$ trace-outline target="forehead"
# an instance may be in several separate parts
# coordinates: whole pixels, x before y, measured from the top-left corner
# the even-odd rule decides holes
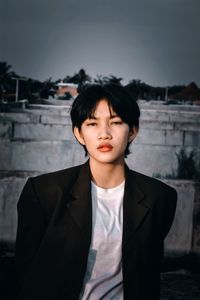
[[[102,116],[110,116],[108,117],[115,115],[117,115],[112,106],[110,102],[106,98],[102,98],[104,99],[101,99],[97,102],[95,106],[91,112],[90,118],[91,117],[97,117],[97,115]]]

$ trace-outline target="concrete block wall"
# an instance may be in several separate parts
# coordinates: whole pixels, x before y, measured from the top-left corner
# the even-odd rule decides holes
[[[22,113],[1,113],[0,132],[1,136],[0,145],[0,170],[32,171],[45,172],[52,171],[80,163],[84,161],[84,152],[72,134],[71,123],[69,119],[69,114],[67,111],[55,114],[45,110],[43,111],[30,111]]]
[[[72,133],[69,111],[67,109],[63,111],[33,110],[29,110],[22,112],[0,113],[0,170],[10,170],[47,172],[78,164],[85,161],[84,151],[75,139]],[[200,111],[196,112],[192,111],[175,111],[166,107],[159,110],[141,108],[141,115],[140,130],[138,135],[130,147],[131,153],[127,159],[127,163],[136,170],[151,176],[158,175],[162,177],[169,176],[175,174],[177,170],[177,160],[176,153],[178,154],[183,147],[188,152],[193,149],[199,153],[200,139]],[[197,161],[199,158],[199,154],[197,154]]]
[[[0,113],[0,239],[14,240],[16,231],[16,224],[17,220],[16,211],[16,206],[18,198],[27,177],[60,169],[79,164],[86,160],[83,149],[75,139],[72,133],[69,115],[69,108],[59,109],[59,110],[38,109],[4,113]],[[141,105],[141,118],[139,134],[131,146],[131,153],[126,160],[129,167],[150,176],[165,176],[176,174],[177,168],[177,159],[176,154],[183,148],[188,152],[192,150],[199,151],[200,141],[200,109],[168,106],[163,106],[157,107]],[[199,200],[200,187],[191,183],[182,183],[173,181],[168,182],[171,186],[175,185],[179,195],[177,211],[173,227],[166,241],[166,249],[170,251],[179,251],[188,252],[192,251],[200,253],[200,223],[199,216],[200,198]],[[182,223],[186,224],[187,228],[182,230]],[[197,160],[200,158],[197,154]]]
[[[197,249],[197,241],[194,240],[194,234],[196,237],[196,230],[193,225],[194,213],[194,207],[196,199],[197,192],[200,187],[200,182],[196,183],[192,181],[184,180],[163,180],[168,184],[176,189],[178,195],[177,206],[174,221],[169,233],[165,241],[165,247],[166,251],[170,252],[172,251],[182,253],[188,253],[193,252],[198,253],[199,249]]]
[[[20,194],[27,178],[28,174],[24,174],[24,177],[17,177],[17,176],[13,174],[12,176],[6,176],[1,178],[0,181],[0,240],[10,241],[14,241],[15,240],[17,224],[17,202]]]
[[[157,110],[150,108],[141,108],[140,132],[131,146],[131,154],[127,159],[128,164],[137,171],[144,173],[150,176],[168,177],[177,173],[177,165],[178,163],[176,154],[178,154],[183,148],[189,154],[193,149],[196,153],[196,163],[198,164],[200,157],[200,110],[195,111],[191,110],[186,111],[181,107],[175,108],[178,110],[173,110],[173,106],[169,107],[165,106]]]

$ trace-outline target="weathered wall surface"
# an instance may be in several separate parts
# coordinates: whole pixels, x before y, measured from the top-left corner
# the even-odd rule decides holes
[[[62,111],[58,110],[48,111],[50,110],[31,110],[24,112],[20,112],[0,113],[0,170],[34,171],[43,172],[51,171],[78,164],[85,161],[84,152],[73,136],[71,128],[71,124],[69,116],[69,110]],[[193,111],[177,110],[164,106],[158,110],[153,108],[142,108],[140,132],[131,146],[131,153],[127,160],[129,166],[148,175],[159,175],[164,176],[176,173],[177,165],[177,159],[176,154],[184,147],[188,152],[192,149],[199,150],[200,142],[200,111]]]
[[[69,108],[62,109],[51,109],[29,110],[4,113],[0,113],[0,239],[9,239],[14,240],[16,229],[16,205],[19,195],[27,177],[38,174],[56,170],[79,164],[85,161],[84,152],[73,136],[71,129],[71,124],[69,116]],[[176,154],[183,148],[187,151],[195,150],[198,151],[200,144],[200,108],[194,107],[186,108],[188,107],[142,105],[141,110],[141,120],[140,131],[136,139],[131,146],[131,153],[127,159],[127,164],[132,168],[138,171],[151,176],[159,175],[164,176],[175,174],[177,169],[177,159]],[[172,186],[175,185],[178,192],[178,206],[175,221],[172,229],[166,241],[166,249],[174,251],[196,251],[200,253],[199,240],[199,216],[197,212],[200,201],[196,195],[200,188],[196,185],[190,182],[181,183],[169,182]],[[182,224],[186,224],[184,229]]]
[[[176,189],[178,195],[177,206],[174,221],[169,233],[165,241],[165,250],[169,252],[188,253],[196,253],[200,254],[200,193],[200,182],[196,182],[185,180],[165,180],[163,181]]]

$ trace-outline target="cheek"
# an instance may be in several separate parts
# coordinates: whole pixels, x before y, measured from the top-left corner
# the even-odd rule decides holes
[[[124,130],[124,131],[122,135],[123,136],[122,140],[123,138],[124,142],[128,142],[129,138],[129,130],[125,129]]]
[[[129,143],[129,133],[126,131],[124,131],[123,134],[118,135],[118,137],[116,139],[116,144],[119,148],[124,149],[126,148],[128,143]]]
[[[83,138],[85,145],[87,148],[90,148],[93,143],[94,139],[94,136],[87,133],[87,134],[84,135]]]

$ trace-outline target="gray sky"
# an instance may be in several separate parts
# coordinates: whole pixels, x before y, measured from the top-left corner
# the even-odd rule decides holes
[[[148,84],[165,86],[176,84],[187,84],[194,80],[200,87],[200,0],[86,0],[0,0],[0,61],[7,61],[19,75],[44,80],[51,76],[55,79],[62,78],[67,75],[72,75],[81,68],[85,69],[87,73],[94,77],[97,74],[107,75],[111,74],[125,78],[125,82],[134,79],[140,79]]]

